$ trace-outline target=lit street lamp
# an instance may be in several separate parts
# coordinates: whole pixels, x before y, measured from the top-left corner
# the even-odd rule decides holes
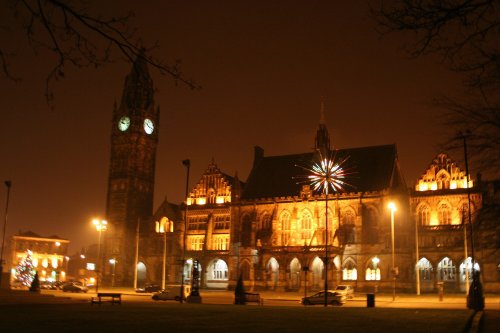
[[[113,258],[109,260],[109,262],[112,266],[112,287],[114,287],[115,283],[115,269],[117,261],[117,260]]]
[[[4,218],[3,233],[1,250],[0,259],[0,287],[1,289],[3,270],[3,259],[4,245],[6,230],[8,211],[10,192],[10,190],[12,183],[11,181],[6,181],[4,182],[7,188],[7,192],[6,205]]]
[[[157,224],[157,233],[159,233],[163,235],[163,257],[162,278],[162,288],[164,291],[166,284],[166,271],[167,249],[167,238],[166,236],[167,232],[172,232],[173,230],[173,226],[172,222],[167,219],[166,224],[163,220],[158,226]]]
[[[96,275],[96,293],[98,293],[99,283],[100,267],[99,262],[100,264],[100,252],[101,242],[102,232],[107,230],[107,221],[105,220],[94,219],[93,222],[94,225],[99,234],[98,241],[97,261],[95,269]]]
[[[390,208],[391,214],[391,235],[392,255],[392,264],[393,284],[393,301],[395,300],[396,290],[396,278],[395,257],[395,252],[394,247],[395,249],[394,242],[394,214],[397,209],[395,203],[391,201],[388,205],[389,210]]]

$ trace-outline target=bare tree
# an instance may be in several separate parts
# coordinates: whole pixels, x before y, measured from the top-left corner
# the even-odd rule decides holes
[[[143,52],[145,48],[140,38],[136,36],[136,30],[129,25],[133,14],[117,17],[106,17],[95,14],[88,8],[88,3],[83,0],[66,1],[62,0],[5,0],[2,9],[8,10],[19,23],[28,39],[30,46],[36,51],[43,47],[56,55],[57,59],[46,78],[46,97],[49,104],[54,98],[50,87],[52,82],[64,77],[65,69],[68,65],[80,68],[91,66],[100,67],[113,60],[113,50],[118,50],[120,54],[130,61],[134,61],[138,57],[142,57],[162,74],[169,75],[175,80],[184,84],[190,88],[198,88],[194,80],[186,79],[180,68],[180,62],[176,61],[172,64],[168,64]],[[3,75],[15,81],[19,79],[10,69],[9,60],[15,56],[6,45],[0,44],[0,64]],[[2,26],[0,22],[0,33],[10,33],[11,27]],[[154,49],[157,45],[152,45],[147,51]]]
[[[409,54],[416,57],[432,53],[440,55],[444,64],[452,70],[465,74],[464,85],[466,89],[465,99],[460,101],[449,97],[441,97],[434,100],[435,104],[446,109],[444,120],[444,124],[454,128],[455,133],[467,130],[471,133],[469,137],[472,158],[481,163],[483,170],[498,175],[500,168],[500,29],[500,2],[496,0],[403,0],[399,1],[378,2],[380,6],[371,8],[373,16],[378,23],[382,34],[394,32],[407,32],[413,34],[405,46]],[[452,149],[460,146],[455,135],[451,136],[445,146]]]

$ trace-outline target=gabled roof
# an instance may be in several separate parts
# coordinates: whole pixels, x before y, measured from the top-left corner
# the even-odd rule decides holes
[[[153,216],[153,221],[157,221],[163,217],[167,217],[169,219],[173,221],[182,221],[182,214],[180,208],[180,206],[169,202],[165,199],[160,206],[155,212]]]
[[[246,183],[242,199],[270,198],[276,197],[299,196],[302,187],[301,179],[309,173],[301,167],[309,167],[315,162],[316,154],[312,152],[302,154],[262,157],[255,163]],[[403,185],[404,183],[400,176],[397,161],[397,151],[395,145],[376,146],[336,150],[336,159],[349,158],[343,167],[350,170],[350,175],[344,180],[353,187],[346,187],[345,192],[368,192],[377,191]]]

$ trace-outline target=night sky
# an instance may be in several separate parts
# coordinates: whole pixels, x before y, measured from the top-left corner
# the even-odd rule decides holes
[[[401,167],[408,186],[412,186],[437,153],[447,130],[441,124],[440,111],[428,104],[435,94],[457,92],[461,78],[441,65],[438,58],[429,57],[410,59],[401,47],[412,35],[379,36],[376,24],[369,16],[369,5],[364,1],[160,1],[129,1],[120,1],[120,8],[97,8],[97,12],[119,14],[135,11],[133,22],[145,44],[160,43],[153,55],[168,60],[181,59],[186,77],[195,79],[203,88],[193,91],[150,69],[157,91],[154,102],[161,107],[160,134],[156,166],[155,209],[165,197],[178,204],[184,196],[185,172],[181,160],[191,158],[191,187],[197,181],[213,157],[223,172],[246,180],[253,162],[253,146],[264,147],[266,156],[307,152],[311,150],[319,121],[321,100],[325,105],[326,119],[333,145],[337,148],[345,148],[397,143]],[[23,80],[16,84],[0,75],[1,106],[0,137],[0,177],[12,182],[7,231],[7,235],[29,230],[45,236],[56,235],[71,240],[70,253],[78,252],[80,248],[97,242],[97,233],[90,224],[93,217],[104,217],[105,211],[113,103],[120,101],[125,77],[130,72],[130,64],[119,60],[99,69],[66,69],[66,78],[54,83],[55,109],[49,109],[44,98],[45,78],[55,60],[54,55],[40,49],[36,57],[13,20],[0,12],[0,21],[8,23],[13,33],[2,34],[2,43],[18,54],[11,62],[11,70]],[[6,198],[6,187],[2,185],[0,195],[2,222]],[[104,6],[91,1],[90,6]]]

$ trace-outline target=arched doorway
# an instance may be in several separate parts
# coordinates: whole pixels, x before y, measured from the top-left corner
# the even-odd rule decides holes
[[[289,283],[288,288],[294,290],[298,290],[300,287],[300,279],[301,265],[298,259],[294,258],[290,263],[289,268],[290,274],[289,279]]]
[[[420,288],[422,292],[432,292],[434,288],[434,277],[432,264],[430,262],[427,258],[423,257],[418,261],[417,266],[417,271],[419,275],[420,283]]]
[[[322,260],[318,257],[315,257],[315,258],[312,263],[310,269],[311,275],[312,273],[311,282],[311,288],[314,289],[319,289],[323,288],[324,282],[324,264]]]
[[[466,291],[466,285],[468,279],[469,285],[469,287],[471,283],[473,278],[472,262],[472,258],[468,257],[466,260],[462,261],[462,262],[459,267],[460,273],[460,291]],[[479,272],[480,270],[479,264],[476,261],[474,264],[474,271],[475,271]]]
[[[137,271],[137,287],[142,287],[145,285],[147,278],[147,272],[146,265],[142,262],[138,262],[136,267]]]
[[[206,278],[206,287],[209,288],[223,289],[227,289],[228,285],[228,265],[224,260],[220,259],[213,259],[207,267]]]
[[[187,259],[184,265],[184,284],[190,285],[191,283],[192,274],[193,264],[193,259],[191,258],[192,259]],[[200,263],[198,266],[199,266],[198,272],[200,277],[202,272],[202,267]]]
[[[273,256],[268,262],[266,267],[266,271],[267,275],[266,274],[267,283],[269,288],[274,290],[278,285],[279,275],[279,265],[277,261]]]

